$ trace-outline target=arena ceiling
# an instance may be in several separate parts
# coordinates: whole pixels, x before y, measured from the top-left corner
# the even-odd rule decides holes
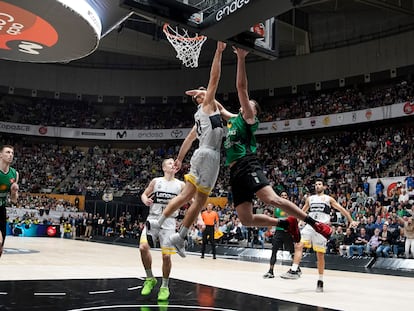
[[[414,0],[303,0],[294,8],[277,16],[277,40],[280,58],[297,55],[301,55],[358,43],[370,40],[376,40],[380,43],[381,38],[414,29]],[[163,34],[159,25],[150,19],[134,14],[126,20],[102,39],[97,50],[88,56],[65,65],[74,66],[101,68],[150,69],[158,68],[163,69],[176,69],[181,67],[181,62],[175,58],[175,52]],[[202,49],[199,60],[199,67],[209,66],[215,47],[215,40],[208,39]],[[226,49],[223,58],[223,63],[232,63],[236,60],[231,49]],[[263,61],[270,61],[254,55],[247,59],[252,62]]]

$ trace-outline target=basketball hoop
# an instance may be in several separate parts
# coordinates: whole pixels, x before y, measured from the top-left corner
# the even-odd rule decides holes
[[[163,30],[168,40],[177,52],[177,58],[181,60],[183,64],[187,67],[191,67],[193,68],[198,67],[198,60],[202,45],[206,41],[207,37],[202,35],[195,34],[195,36],[191,37],[186,29],[182,29],[182,33],[180,33],[179,27],[172,27],[167,23],[163,25]]]

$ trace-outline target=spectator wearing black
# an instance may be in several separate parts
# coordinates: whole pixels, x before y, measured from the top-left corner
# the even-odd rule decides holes
[[[345,256],[350,256],[350,247],[355,243],[356,237],[355,232],[354,234],[354,229],[350,227],[349,226],[346,230],[346,233],[345,233],[342,245],[340,245],[340,255]]]
[[[399,232],[399,235],[395,238],[393,243],[392,245],[393,257],[396,258],[400,256],[400,255],[404,255],[405,251],[406,236],[405,236],[403,227],[402,229],[401,227],[398,232]],[[407,258],[409,257],[407,256],[406,256]]]
[[[379,235],[379,239],[381,243],[376,250],[376,254],[378,258],[382,256],[388,258],[391,250],[391,246],[393,243],[393,238],[392,234],[388,229],[388,222],[383,223],[383,228]]]
[[[356,236],[354,243],[350,246],[349,251],[349,256],[354,256],[355,251],[359,254],[357,255],[362,257],[363,253],[368,253],[369,251],[367,248],[368,243],[370,239],[370,236],[366,233],[366,229],[364,228],[360,228],[360,232]]]

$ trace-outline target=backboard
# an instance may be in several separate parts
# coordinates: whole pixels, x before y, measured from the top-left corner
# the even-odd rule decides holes
[[[142,16],[151,19],[160,25],[164,23],[176,24],[192,32],[204,35],[210,39],[223,41],[247,49],[252,53],[271,60],[278,58],[278,51],[276,21],[275,17],[291,9],[292,5],[291,0],[279,0],[275,1],[269,0],[120,0],[121,7],[129,9]]]

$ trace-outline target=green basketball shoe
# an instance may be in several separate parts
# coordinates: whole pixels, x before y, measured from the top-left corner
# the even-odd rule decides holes
[[[157,282],[156,278],[152,277],[153,278],[146,278],[144,285],[141,291],[141,295],[145,296],[149,295],[154,287],[157,283]]]
[[[164,301],[168,300],[170,294],[169,289],[168,287],[160,287],[160,289],[158,295],[158,300],[160,301]]]

